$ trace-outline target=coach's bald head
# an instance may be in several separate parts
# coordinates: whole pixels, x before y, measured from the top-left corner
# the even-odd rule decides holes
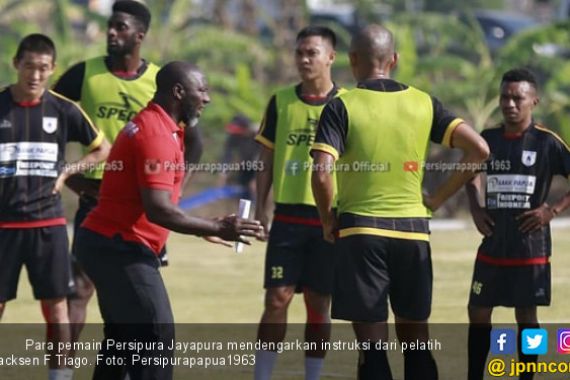
[[[358,31],[353,37],[351,41],[349,56],[354,77],[359,81],[376,78],[389,77],[390,72],[396,64],[398,57],[395,51],[395,46],[393,34],[387,28],[375,24],[371,24]]]
[[[195,72],[199,72],[199,69],[194,65],[188,62],[180,61],[174,61],[168,63],[160,69],[156,76],[157,92],[166,93],[170,92],[175,85],[181,85],[185,82],[187,82],[189,77]]]
[[[175,61],[167,64],[161,68],[156,77],[157,88],[154,100],[166,109],[177,123],[181,122],[192,126],[196,124],[203,109],[210,101],[206,79],[201,71],[194,65],[188,62],[179,61]]]

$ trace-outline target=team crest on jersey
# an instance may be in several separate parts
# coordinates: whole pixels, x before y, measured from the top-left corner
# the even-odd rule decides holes
[[[43,117],[43,121],[42,126],[43,130],[47,133],[50,134],[54,133],[57,129],[58,119],[55,117]]]
[[[523,150],[521,159],[523,164],[528,167],[530,167],[534,165],[536,161],[536,157],[537,153],[538,152],[532,151]]]
[[[125,125],[123,129],[124,133],[126,133],[129,138],[131,138],[136,134],[139,132],[139,128],[136,124],[131,121]]]
[[[8,120],[4,119],[1,121],[0,122],[0,129],[5,129],[10,128],[12,127],[12,123]]]

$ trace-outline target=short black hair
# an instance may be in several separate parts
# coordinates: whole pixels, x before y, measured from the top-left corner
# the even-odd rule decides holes
[[[131,0],[119,0],[114,3],[112,9],[112,13],[119,12],[128,14],[134,17],[143,27],[145,33],[147,32],[150,26],[151,16],[150,12],[147,7],[143,4],[137,1]]]
[[[35,33],[26,36],[21,40],[19,44],[16,52],[15,59],[17,61],[21,60],[26,52],[30,52],[43,54],[47,54],[52,56],[52,62],[55,63],[56,59],[56,50],[55,45],[51,39],[47,36],[39,33]]]
[[[336,35],[333,30],[325,26],[308,26],[304,28],[297,34],[296,41],[297,42],[308,37],[319,36],[326,40],[330,42],[333,48],[336,48]]]
[[[536,77],[534,73],[530,70],[526,68],[515,68],[510,70],[509,70],[503,74],[501,81],[501,85],[504,83],[518,82],[522,82],[524,81],[530,83],[535,89],[538,89],[538,85]]]

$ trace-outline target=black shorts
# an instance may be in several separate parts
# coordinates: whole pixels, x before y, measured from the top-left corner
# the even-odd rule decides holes
[[[312,226],[274,221],[271,228],[266,255],[264,288],[296,285],[296,291],[300,291],[305,287],[318,293],[326,295],[331,294],[334,257],[333,245],[324,240],[321,226]]]
[[[550,263],[538,265],[512,266],[498,266],[480,261],[476,261],[471,285],[469,301],[469,306],[492,307],[496,306],[517,307],[525,307],[550,305],[551,299],[551,272]]]
[[[71,281],[68,239],[66,225],[35,228],[28,228],[0,229],[0,302],[5,302],[16,298],[19,277],[23,264],[26,267],[35,298],[40,300],[67,297]]]
[[[337,258],[335,266],[331,316],[336,319],[365,322],[382,322],[388,319],[388,296],[393,311],[397,316],[411,320],[424,320],[429,317],[431,310],[432,284],[432,273],[431,254],[429,242],[368,235],[353,235],[338,239],[336,244]]]

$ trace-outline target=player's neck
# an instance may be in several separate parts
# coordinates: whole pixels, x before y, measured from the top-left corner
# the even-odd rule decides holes
[[[334,87],[334,83],[332,81],[330,77],[326,78],[321,78],[310,81],[305,81],[301,83],[301,87],[300,91],[302,96],[321,97],[326,97]]]
[[[357,82],[364,82],[377,80],[382,79],[390,79],[390,69],[383,67],[368,66],[363,69],[358,71],[356,75]]]
[[[511,123],[505,122],[503,123],[505,130],[506,133],[511,134],[520,134],[527,130],[530,126],[532,120],[525,120],[525,121],[518,123]]]
[[[132,54],[128,54],[123,56],[109,56],[109,67],[112,72],[132,73],[136,73],[143,62],[138,52],[133,52]]]
[[[26,92],[17,84],[10,85],[10,90],[13,101],[17,103],[35,103],[39,101],[45,92],[45,88],[43,88],[37,92],[34,93]]]

